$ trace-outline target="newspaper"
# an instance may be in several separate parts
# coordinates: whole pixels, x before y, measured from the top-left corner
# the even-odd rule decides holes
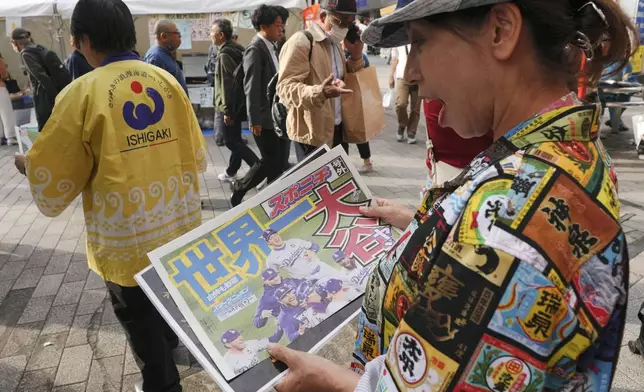
[[[29,125],[28,124],[16,128],[19,143],[18,144],[20,154],[26,154],[32,147],[35,141],[39,134],[37,125]]]
[[[215,377],[215,381],[227,391],[258,390],[281,373],[267,359],[266,348],[269,342],[278,342],[302,350],[311,350],[352,316],[360,307],[359,297],[363,294],[366,281],[378,258],[394,245],[396,233],[376,220],[362,217],[358,207],[370,204],[371,194],[341,148],[336,148],[287,177],[276,181],[255,197],[149,254],[156,272],[205,351],[224,378]],[[245,372],[242,383],[235,378]],[[249,389],[248,382],[253,382],[253,389]]]

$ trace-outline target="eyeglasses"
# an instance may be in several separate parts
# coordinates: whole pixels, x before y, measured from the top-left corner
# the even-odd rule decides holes
[[[332,14],[328,16],[333,19],[331,19],[332,23],[336,25],[341,28],[347,28],[353,23],[353,19],[352,17],[340,18]]]
[[[181,32],[177,31],[171,31],[167,32],[164,33],[168,34],[176,34],[180,39],[182,35],[181,36]]]

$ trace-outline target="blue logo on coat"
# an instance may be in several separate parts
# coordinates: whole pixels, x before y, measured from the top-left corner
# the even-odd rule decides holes
[[[151,98],[154,104],[154,110],[144,103],[136,104],[131,101],[126,101],[123,107],[123,117],[126,123],[132,128],[136,130],[144,130],[149,126],[158,123],[163,117],[165,106],[164,101],[159,92],[153,88],[147,87],[145,90],[146,95]],[[143,91],[143,87],[139,81],[133,81],[130,86],[131,90],[136,94],[141,94]]]

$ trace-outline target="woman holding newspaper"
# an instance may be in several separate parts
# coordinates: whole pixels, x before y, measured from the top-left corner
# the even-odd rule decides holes
[[[277,345],[269,345],[271,356],[287,364],[290,371],[276,388],[280,392],[296,391],[467,390],[511,391],[578,390],[609,391],[624,327],[628,269],[628,256],[619,217],[614,171],[598,136],[598,107],[584,104],[567,87],[566,81],[576,74],[579,55],[587,56],[586,78],[597,81],[606,63],[625,65],[637,46],[637,31],[615,2],[608,0],[418,0],[400,1],[396,12],[373,22],[363,34],[365,43],[390,48],[412,43],[405,78],[418,85],[422,96],[444,101],[439,122],[466,138],[484,135],[491,128],[496,142],[472,161],[462,174],[442,188],[430,189],[416,213],[383,199],[362,211],[366,216],[379,217],[405,231],[392,251],[383,259],[368,281],[352,368],[362,375],[308,354]],[[594,49],[605,38],[612,42],[606,54]]]

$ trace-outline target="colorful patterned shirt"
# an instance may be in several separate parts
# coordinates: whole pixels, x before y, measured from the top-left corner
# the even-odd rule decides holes
[[[81,192],[87,230],[87,254],[90,267],[104,279],[125,286],[137,286],[133,276],[149,264],[147,253],[201,224],[201,211],[198,172],[206,169],[206,149],[199,125],[189,100],[180,84],[168,73],[127,54],[112,59],[107,63],[75,81],[59,94],[51,117],[26,157],[28,178],[35,203],[43,214],[52,217],[59,215]]]
[[[369,279],[360,319],[352,369],[364,373],[356,391],[467,391],[526,392],[576,390],[599,392],[609,391],[618,356],[624,325],[628,283],[628,257],[625,238],[619,223],[619,204],[611,161],[598,138],[598,107],[570,104],[564,99],[565,106],[555,105],[508,133],[475,159],[459,178],[446,186],[447,190],[430,190],[410,226]]]

